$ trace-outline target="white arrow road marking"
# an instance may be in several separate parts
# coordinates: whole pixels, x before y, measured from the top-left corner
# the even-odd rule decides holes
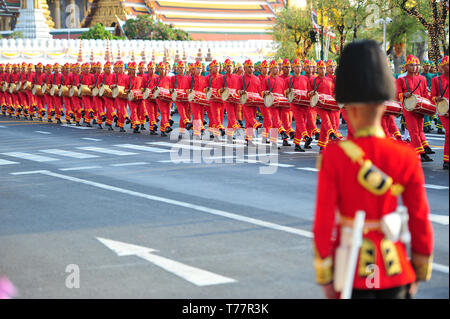
[[[442,215],[430,214],[429,213],[429,218],[432,222],[439,223],[443,225],[449,225],[449,216]]]
[[[129,244],[104,238],[97,237],[97,239],[107,247],[115,252],[119,256],[127,256],[134,255],[150,262],[157,266],[198,286],[204,286],[222,284],[236,282],[236,280],[194,267],[163,257],[152,254],[153,252],[157,252],[158,250],[141,246]]]

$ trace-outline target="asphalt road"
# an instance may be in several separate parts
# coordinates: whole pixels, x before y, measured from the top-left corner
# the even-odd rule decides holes
[[[319,149],[314,142],[312,150],[305,153],[293,153],[293,147],[283,147],[277,156],[267,155],[269,149],[261,144],[257,150],[259,155],[250,152],[238,138],[237,147],[223,147],[221,142],[206,142],[195,144],[181,144],[166,137],[150,136],[147,131],[139,134],[113,132],[0,117],[0,277],[6,275],[18,289],[20,298],[183,298],[270,298],[324,298],[321,289],[314,281],[311,229],[315,203],[316,177],[315,164]],[[436,151],[435,162],[423,164],[435,235],[434,270],[431,281],[421,284],[417,298],[449,298],[448,264],[449,260],[449,189],[448,171],[442,171],[443,135],[428,134],[429,142]]]

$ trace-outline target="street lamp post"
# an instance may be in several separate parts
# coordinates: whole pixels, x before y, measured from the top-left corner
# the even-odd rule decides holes
[[[386,53],[387,50],[386,45],[386,24],[391,23],[392,21],[392,19],[388,17],[384,18],[382,18],[375,21],[376,24],[381,23],[383,24],[383,44],[384,52]]]

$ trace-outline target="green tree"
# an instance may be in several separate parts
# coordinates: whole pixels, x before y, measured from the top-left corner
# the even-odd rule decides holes
[[[276,22],[272,29],[275,40],[279,43],[279,47],[275,56],[277,58],[288,58],[290,61],[297,57],[301,59],[305,59],[311,49],[313,44],[310,39],[309,34],[312,29],[312,25],[311,16],[309,8],[304,9],[293,7],[284,8],[279,11],[276,17]]]
[[[112,35],[109,31],[105,29],[105,28],[101,23],[97,23],[96,25],[91,27],[88,31],[82,33],[79,38],[82,39],[99,39],[103,40],[108,39],[125,39],[124,37],[120,37]]]
[[[19,39],[24,37],[22,32],[20,31],[16,31],[12,32],[9,36],[9,38],[14,39]]]
[[[179,29],[175,28],[173,25],[165,24],[160,21],[154,21],[151,16],[147,15],[141,15],[133,19],[128,19],[124,25],[124,29],[126,36],[130,39],[155,40],[193,40],[190,36],[186,31]]]

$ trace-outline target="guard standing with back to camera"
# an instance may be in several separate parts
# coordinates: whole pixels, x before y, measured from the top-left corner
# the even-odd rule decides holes
[[[380,123],[385,109],[384,102],[395,98],[394,82],[385,61],[385,56],[375,41],[366,40],[351,42],[343,51],[336,76],[336,101],[344,104],[351,124],[355,131],[354,137],[344,141],[337,141],[330,143],[318,160],[319,173],[315,217],[313,226],[316,280],[321,285],[327,298],[339,298],[345,286],[341,281],[343,277],[352,280],[347,282],[351,298],[412,298],[417,291],[419,281],[430,279],[432,266],[433,231],[429,216],[429,207],[424,186],[425,182],[420,160],[411,146],[385,137]],[[361,243],[353,263],[355,271],[346,277],[341,272],[350,269],[341,249],[348,241],[348,229],[355,233],[355,217],[359,211],[365,211],[365,219],[361,232]],[[397,204],[400,195],[408,213],[401,214]],[[412,258],[408,258],[406,247],[410,244]]]

